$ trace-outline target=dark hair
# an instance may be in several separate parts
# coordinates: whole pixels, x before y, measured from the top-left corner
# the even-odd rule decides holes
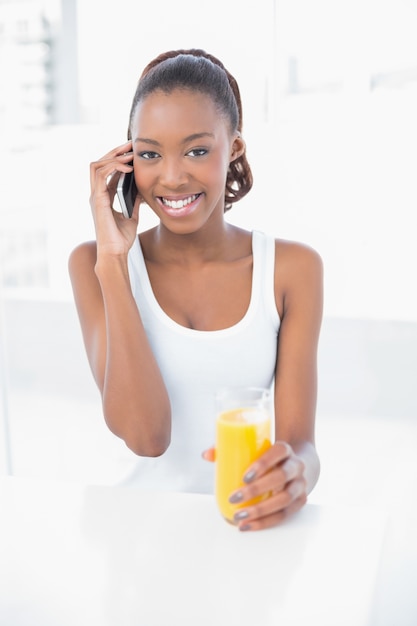
[[[161,54],[146,66],[139,80],[131,108],[129,120],[128,138],[131,138],[131,125],[138,103],[157,90],[169,93],[179,88],[200,92],[210,96],[218,108],[229,120],[232,132],[242,132],[242,106],[238,84],[234,78],[217,58],[199,49],[169,51]],[[232,204],[246,195],[250,190],[253,183],[252,173],[245,152],[239,157],[230,163],[227,175],[225,194],[225,211],[231,208]]]

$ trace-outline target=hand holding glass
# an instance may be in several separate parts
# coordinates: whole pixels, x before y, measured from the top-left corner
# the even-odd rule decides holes
[[[229,498],[233,492],[244,486],[243,478],[250,465],[262,455],[271,445],[270,392],[266,388],[229,388],[220,390],[216,397],[217,409],[216,429],[215,476],[215,497],[220,511],[227,521],[234,523],[233,517],[240,506],[229,502]],[[246,506],[267,497],[264,495],[244,503]]]

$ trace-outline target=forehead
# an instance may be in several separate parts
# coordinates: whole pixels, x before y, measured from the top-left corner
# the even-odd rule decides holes
[[[138,103],[132,121],[132,136],[141,136],[162,135],[167,132],[183,130],[187,135],[198,132],[214,132],[227,126],[227,121],[225,117],[219,110],[216,104],[210,95],[192,90],[178,89],[168,93],[158,90],[148,95]]]

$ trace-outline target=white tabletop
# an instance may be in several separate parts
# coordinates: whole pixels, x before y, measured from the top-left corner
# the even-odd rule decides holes
[[[5,626],[214,626],[363,626],[369,626],[385,522],[378,513],[366,509],[330,508],[309,504],[289,521],[279,527],[255,533],[238,531],[219,516],[212,497],[203,495],[143,492],[133,488],[83,486],[69,483],[3,478],[0,483],[0,625]]]

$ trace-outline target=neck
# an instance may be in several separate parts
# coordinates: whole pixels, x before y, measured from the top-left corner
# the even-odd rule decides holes
[[[223,259],[229,246],[229,242],[235,228],[223,220],[220,224],[207,224],[196,232],[183,234],[178,234],[168,230],[161,224],[155,228],[154,232],[152,257],[154,256],[161,262],[167,262],[188,265],[199,264]]]

